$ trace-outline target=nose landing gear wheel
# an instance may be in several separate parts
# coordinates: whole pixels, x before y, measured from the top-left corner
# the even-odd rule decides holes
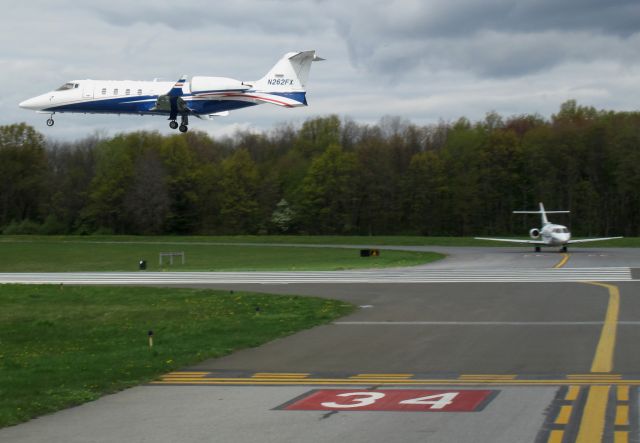
[[[50,127],[54,125],[54,120],[51,118],[50,118],[46,120],[46,125]]]
[[[176,130],[174,129],[178,128],[178,123],[174,120],[170,122],[169,125],[170,128]]]
[[[187,126],[183,124],[179,126],[179,131],[183,133],[187,132],[188,130],[188,126]]]

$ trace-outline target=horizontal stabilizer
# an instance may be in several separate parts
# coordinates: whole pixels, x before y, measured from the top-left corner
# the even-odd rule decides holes
[[[544,210],[546,211],[513,211],[514,214],[544,214],[542,213],[550,214],[569,213],[571,212],[567,210],[559,211],[548,211]]]

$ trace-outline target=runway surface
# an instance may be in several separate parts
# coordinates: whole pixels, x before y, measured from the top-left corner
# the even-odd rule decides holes
[[[636,352],[640,328],[640,301],[637,284],[640,249],[576,249],[567,255],[551,252],[537,254],[516,248],[427,248],[450,254],[446,260],[426,266],[393,270],[317,273],[62,274],[1,274],[0,281],[111,284],[145,284],[208,287],[330,297],[348,301],[361,307],[353,314],[334,322],[218,359],[206,361],[165,376],[158,381],[11,428],[0,430],[0,442],[174,442],[254,442],[342,441],[349,442],[562,442],[639,441],[638,387],[640,383],[640,353]],[[448,413],[447,408],[466,407],[457,400],[490,390],[480,408]],[[393,402],[398,389],[406,390],[407,398]],[[318,394],[329,398],[309,406]],[[301,405],[320,409],[293,410]],[[423,412],[407,412],[408,405]],[[336,396],[345,390],[347,397]]]

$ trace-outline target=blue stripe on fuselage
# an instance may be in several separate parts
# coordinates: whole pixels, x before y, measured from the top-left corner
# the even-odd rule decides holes
[[[59,112],[80,112],[121,113],[135,113],[148,112],[155,104],[157,96],[144,96],[133,96],[117,97],[85,101],[57,106],[45,109],[44,111]]]
[[[52,107],[42,110],[48,112],[107,113],[140,114],[169,114],[169,111],[152,111],[151,109],[155,106],[158,96],[154,95],[142,95],[138,96],[113,97],[102,99],[96,99]],[[256,103],[248,101],[228,99],[224,100],[188,100],[193,96],[190,94],[182,95],[186,100],[188,107],[198,114],[210,114],[214,113],[234,110],[256,105]],[[306,92],[265,92],[271,95],[283,97],[294,100],[307,105],[306,96]]]

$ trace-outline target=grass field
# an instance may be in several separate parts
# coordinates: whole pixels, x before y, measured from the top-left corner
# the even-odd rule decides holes
[[[147,271],[240,271],[263,270],[331,270],[404,266],[408,266],[426,263],[442,258],[441,254],[426,252],[394,251],[383,250],[380,257],[360,258],[358,250],[339,248],[309,248],[278,246],[224,245],[194,237],[185,237],[178,241],[174,238],[116,237],[15,237],[1,236],[0,241],[0,272],[57,272],[80,271],[137,271],[139,260],[147,260]],[[160,252],[185,252],[186,263],[182,265],[179,258],[174,258],[174,265],[168,265],[168,258],[161,267],[158,258]]]
[[[12,425],[36,416],[95,399],[102,395],[152,380],[159,375],[210,357],[222,356],[237,349],[256,346],[275,338],[330,321],[351,311],[354,307],[341,302],[316,298],[202,290],[144,288],[28,286],[0,285],[0,426]],[[149,349],[147,336],[149,329],[154,331],[154,347]]]

